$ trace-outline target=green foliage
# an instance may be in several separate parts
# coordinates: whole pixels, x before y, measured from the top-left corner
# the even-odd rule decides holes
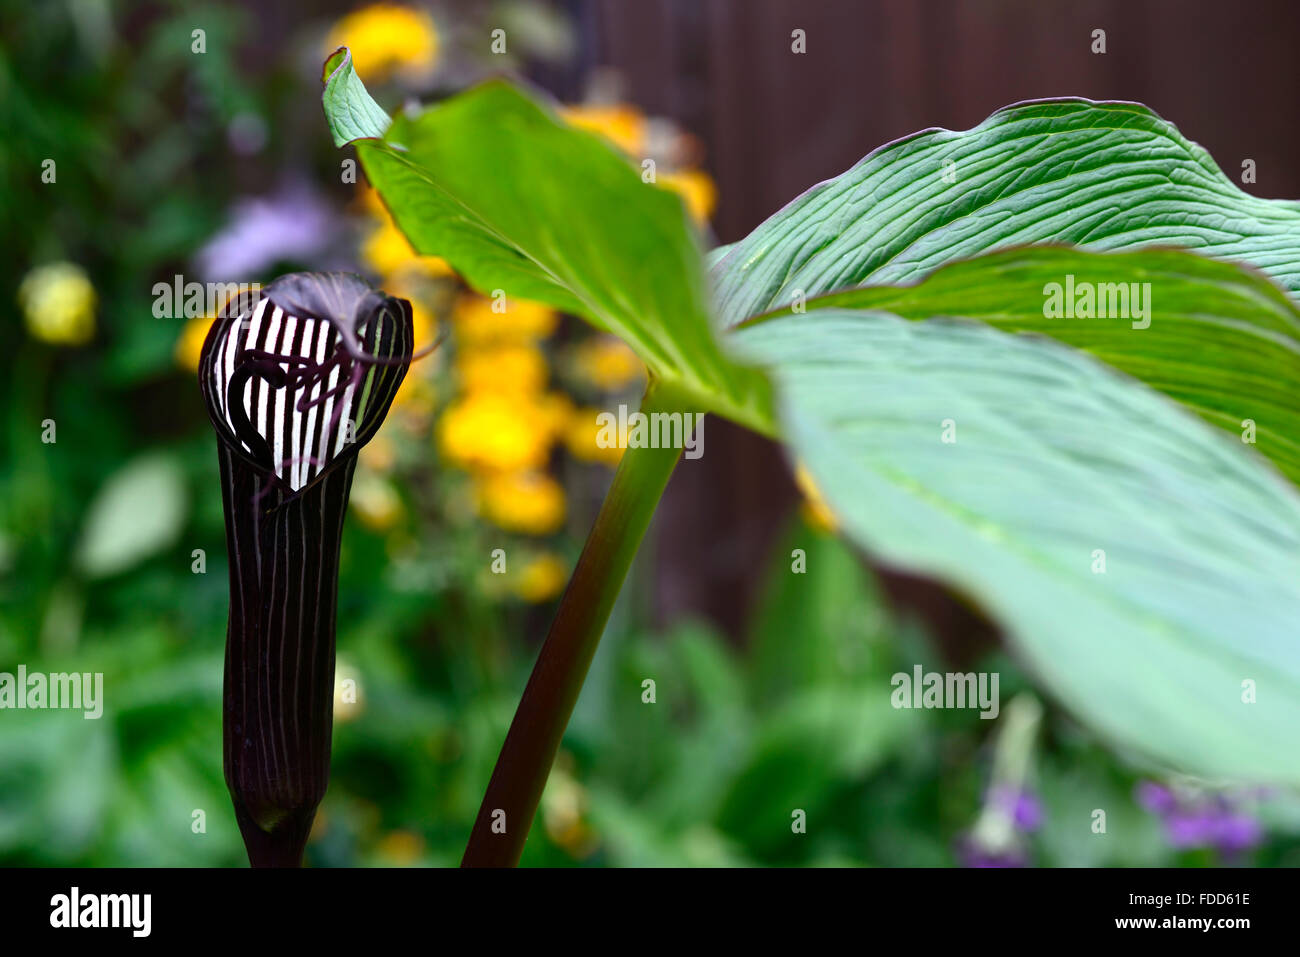
[[[952,582],[983,604],[1006,628],[1038,680],[1091,726],[1182,771],[1240,780],[1299,782],[1300,764],[1285,742],[1300,716],[1300,672],[1291,637],[1300,609],[1300,493],[1227,437],[1187,415],[1155,393],[1080,354],[1049,342],[1009,336],[985,325],[947,321],[907,322],[889,314],[829,308],[767,321],[742,330],[739,339],[772,369],[784,399],[785,432],[851,535],[885,562]],[[1270,690],[1245,703],[1247,678]]]
[[[947,315],[971,318],[1009,332],[1037,333],[1081,349],[1159,390],[1238,438],[1250,419],[1257,448],[1295,481],[1300,481],[1300,414],[1293,397],[1300,392],[1300,313],[1294,300],[1265,276],[1250,268],[1174,249],[1105,254],[1064,247],[1025,247],[983,255],[944,266],[915,285],[868,286],[825,295],[807,302],[808,309],[839,307],[885,311],[913,320]],[[1092,316],[1045,316],[1049,285],[1065,286],[1067,275],[1073,289],[1101,295]],[[1131,292],[1143,296],[1148,312],[1146,319],[1136,317]],[[1111,307],[1121,294],[1127,310],[1121,315]]]

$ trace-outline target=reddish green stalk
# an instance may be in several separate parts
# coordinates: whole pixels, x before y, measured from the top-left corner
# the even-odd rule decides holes
[[[624,454],[532,672],[501,751],[462,860],[462,867],[515,866],[518,862],[556,754],[617,595],[682,450],[671,448],[628,448]],[[681,405],[663,386],[652,383],[642,404],[643,413],[681,411]]]

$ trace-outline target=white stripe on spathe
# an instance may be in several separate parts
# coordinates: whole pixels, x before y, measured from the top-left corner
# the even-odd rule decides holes
[[[277,338],[279,333],[283,311],[277,307],[272,307],[271,315],[267,323],[264,338],[264,350],[273,353],[279,351]],[[259,416],[257,428],[262,436],[267,436],[267,417],[271,404],[271,386],[263,380],[259,386],[258,412]],[[283,390],[276,389],[277,394]]]
[[[248,335],[242,351],[249,349],[256,348],[267,301],[263,300],[254,312],[249,326]],[[254,381],[250,379],[244,383],[243,400],[245,412],[250,423],[256,423],[258,419],[256,411],[253,406],[253,399]]]
[[[375,390],[387,372],[381,367],[358,367],[346,361],[311,375],[310,366],[323,366],[341,345],[339,332],[329,321],[293,316],[264,298],[252,306],[247,314],[234,318],[214,348],[214,356],[208,373],[217,410],[245,452],[252,454],[254,450],[235,433],[228,387],[243,354],[250,349],[274,356],[302,358],[309,363],[278,361],[281,372],[300,381],[295,388],[276,387],[256,374],[242,386],[240,400],[249,423],[265,440],[279,480],[297,492],[320,476],[327,463],[343,453],[362,424],[354,420],[361,397],[369,390]],[[367,347],[365,329],[358,330],[362,348],[389,356],[399,352],[397,332],[385,346],[382,333]]]
[[[353,398],[356,386],[350,382],[345,388],[341,398],[342,404],[342,410],[340,414],[336,440],[333,454],[338,455],[343,449],[346,443],[348,429],[352,427],[355,431],[355,424],[351,419]]]
[[[284,479],[285,432],[286,410],[286,397],[284,388],[276,390],[273,433],[273,456],[279,478]],[[284,330],[279,352],[284,353],[290,352],[293,346],[297,322],[296,317],[285,313],[284,318]],[[288,372],[289,368],[288,363],[284,363],[280,366]]]
[[[297,413],[304,418],[300,458],[295,463],[295,480],[292,487],[296,489],[301,487],[309,481],[311,474],[309,459],[314,448],[314,432],[317,415],[317,407],[311,404],[304,413]],[[323,334],[322,324],[317,321],[310,321],[311,337],[305,344],[303,355],[312,359],[317,355],[319,345],[323,345],[325,338]],[[295,395],[294,409],[297,410],[306,392],[299,390]]]

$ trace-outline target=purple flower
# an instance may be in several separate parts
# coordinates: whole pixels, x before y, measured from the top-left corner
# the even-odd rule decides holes
[[[1002,850],[994,850],[981,846],[976,840],[966,837],[957,841],[956,854],[962,866],[968,868],[1022,868],[1028,866],[1028,858],[1018,847]]]
[[[1255,818],[1238,807],[1225,795],[1205,796],[1179,795],[1169,788],[1152,781],[1143,781],[1137,786],[1135,796],[1140,805],[1161,818],[1170,845],[1177,849],[1212,847],[1225,856],[1234,856],[1257,845],[1263,839],[1263,829]]]
[[[1245,813],[1228,813],[1219,818],[1214,841],[1222,853],[1230,855],[1250,849],[1259,844],[1263,838],[1263,828],[1256,819]]]
[[[1156,814],[1165,815],[1174,811],[1177,806],[1177,800],[1174,794],[1169,788],[1152,781],[1142,781],[1136,787],[1136,797],[1139,804],[1146,809]]]
[[[1027,867],[1029,862],[1024,835],[1037,829],[1042,824],[1043,814],[1041,802],[1032,792],[1004,784],[996,784],[989,788],[985,796],[983,812],[973,828],[958,838],[954,849],[961,866],[975,868]]]
[[[196,264],[199,271],[207,280],[233,281],[260,274],[278,261],[308,262],[318,257],[331,236],[331,210],[310,189],[300,184],[291,184],[268,197],[245,199],[236,204],[229,223],[198,252]]]
[[[1016,829],[1026,833],[1036,831],[1042,823],[1043,813],[1041,802],[1033,793],[1027,790],[1018,790],[1001,784],[989,790],[988,801],[994,804],[1010,817]]]

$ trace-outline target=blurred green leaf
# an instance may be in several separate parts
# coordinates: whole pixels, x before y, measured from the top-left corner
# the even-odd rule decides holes
[[[172,456],[159,453],[137,458],[112,475],[92,501],[88,509],[76,555],[76,565],[89,577],[102,577],[120,572],[175,543],[183,526],[189,505],[182,469]]]
[[[733,779],[717,818],[719,828],[747,848],[786,859],[803,857],[806,850],[799,843],[805,835],[793,830],[795,811],[803,811],[808,829],[821,825],[818,816],[839,790],[851,783],[862,783],[867,775],[887,754],[910,715],[891,706],[889,699],[890,686],[887,682],[839,688],[812,687],[792,697],[784,706],[768,714],[743,770]]]
[[[884,667],[884,648],[890,623],[871,575],[851,546],[837,536],[810,528],[802,521],[795,521],[776,547],[755,614],[749,660],[752,688],[760,706],[802,689],[860,683],[868,675],[887,682],[890,671]],[[794,572],[795,550],[801,550],[799,572]]]
[[[1011,336],[983,325],[943,320],[911,322],[877,312],[824,309],[750,325],[737,337],[772,369],[781,396],[786,433],[849,534],[887,564],[938,577],[976,597],[1007,629],[1039,681],[1093,728],[1179,769],[1212,777],[1291,783],[1300,782],[1300,753],[1288,744],[1291,729],[1300,725],[1300,655],[1293,637],[1300,614],[1300,494],[1261,459],[1145,386],[1054,342]],[[1258,701],[1243,704],[1244,680],[1258,683]]]
[[[1240,438],[1245,419],[1255,423],[1257,449],[1272,460],[1294,481],[1300,481],[1300,408],[1294,398],[1300,391],[1300,311],[1292,298],[1266,276],[1253,269],[1180,250],[1153,249],[1132,253],[1096,253],[1067,247],[1020,247],[946,265],[915,285],[863,287],[830,294],[808,302],[809,309],[836,308],[875,309],[914,319],[953,315],[979,320],[1006,331],[1042,334],[1084,350],[1179,401],[1219,427]],[[1111,296],[1125,308],[1110,318],[1046,318],[1046,289],[1052,282],[1064,287],[1068,275],[1075,290],[1096,290],[1098,308],[1112,308]],[[1147,319],[1138,320],[1128,291],[1146,283]]]

